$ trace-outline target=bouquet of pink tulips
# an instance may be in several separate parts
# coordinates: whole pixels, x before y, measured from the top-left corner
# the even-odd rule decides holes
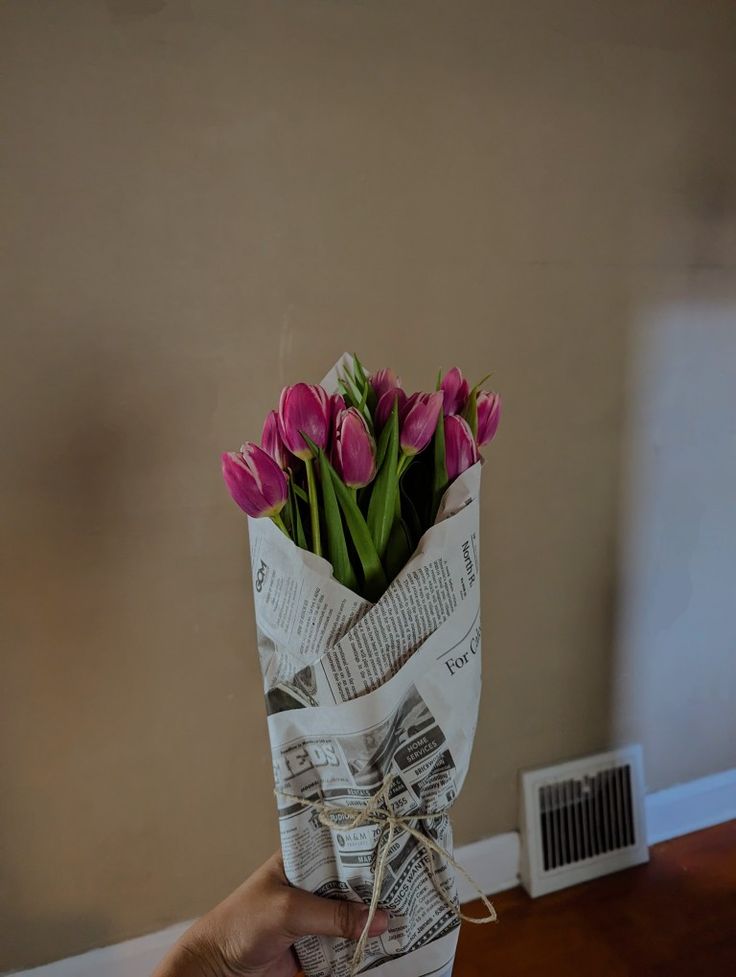
[[[266,416],[260,445],[252,442],[222,456],[222,473],[234,500],[250,517],[269,517],[297,546],[329,559],[337,581],[375,602],[406,562],[424,532],[433,524],[442,495],[455,478],[479,460],[479,450],[492,440],[500,423],[500,395],[479,389],[483,381],[471,388],[457,366],[438,379],[436,391],[406,394],[395,371],[385,368],[369,376],[356,355],[339,376],[340,393],[329,394],[322,386],[300,383],[283,389],[278,408]]]
[[[363,901],[369,910],[360,939],[304,937],[295,948],[305,977],[350,977],[369,969],[372,977],[450,977],[461,917],[454,874],[465,870],[454,860],[449,809],[460,790],[469,764],[480,697],[481,646],[479,563],[480,450],[492,440],[500,423],[500,397],[470,384],[456,367],[438,378],[436,391],[406,394],[392,369],[368,374],[356,356],[343,356],[318,386],[302,383],[283,389],[278,408],[267,415],[261,441],[222,456],[223,475],[234,500],[248,515],[258,651],[264,682],[284,867],[291,883],[324,896]],[[372,938],[371,922],[378,907],[390,914],[388,931]]]

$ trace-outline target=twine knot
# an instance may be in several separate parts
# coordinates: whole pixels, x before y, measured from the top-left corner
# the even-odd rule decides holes
[[[484,924],[496,921],[497,917],[494,907],[475,881],[444,847],[415,825],[438,819],[446,813],[446,808],[430,814],[413,813],[398,815],[393,810],[390,799],[390,790],[397,776],[389,772],[378,789],[362,807],[333,803],[324,799],[308,800],[290,792],[275,788],[275,794],[316,812],[320,823],[334,831],[351,830],[367,824],[380,826],[372,861],[374,877],[372,893],[367,919],[357,942],[350,966],[350,977],[355,977],[363,961],[369,931],[379,904],[389,852],[396,835],[403,831],[410,835],[429,853],[428,866],[434,888],[446,906],[458,920],[476,924]],[[443,890],[434,866],[433,854],[437,854],[461,874],[476,892],[489,914],[480,918],[465,915]]]

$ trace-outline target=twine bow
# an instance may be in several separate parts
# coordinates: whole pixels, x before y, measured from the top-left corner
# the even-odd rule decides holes
[[[391,806],[389,794],[396,775],[389,773],[378,790],[368,800],[364,807],[336,804],[323,800],[307,800],[293,793],[276,789],[275,794],[317,812],[319,822],[330,829],[340,831],[350,830],[366,824],[378,825],[380,829],[374,852],[374,878],[372,895],[365,924],[356,945],[350,966],[350,977],[355,977],[363,961],[369,931],[379,905],[389,851],[397,833],[403,831],[409,834],[430,853],[429,872],[435,889],[446,906],[458,920],[476,924],[484,924],[496,921],[497,917],[494,907],[475,881],[442,845],[414,826],[413,822],[427,822],[441,817],[445,810],[429,814],[412,813],[402,816],[395,814]],[[461,874],[476,892],[488,911],[485,917],[473,917],[465,915],[443,889],[436,873],[432,854],[437,854]]]

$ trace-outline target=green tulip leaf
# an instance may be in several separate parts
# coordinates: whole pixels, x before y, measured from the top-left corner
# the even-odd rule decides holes
[[[325,471],[331,484],[341,510],[354,547],[360,561],[363,575],[365,596],[374,603],[379,598],[385,589],[386,581],[384,570],[364,518],[351,491],[342,481],[322,450],[317,448],[305,435],[305,440],[318,455],[320,462],[320,472]]]
[[[485,382],[494,374],[489,373],[484,376],[475,384],[474,389],[477,393]]]
[[[384,426],[378,439],[376,453],[376,470],[380,471],[386,452],[388,445],[391,432],[390,422],[391,420],[391,416],[388,421]],[[396,404],[395,405],[395,409],[397,409]]]
[[[356,353],[353,354],[354,375],[356,383],[361,389],[365,389],[369,385],[369,381],[365,371]]]
[[[373,602],[378,601],[386,586],[385,573],[366,522],[353,496],[330,465],[330,473],[337,498],[343,513],[352,541],[361,563],[365,587],[365,596]]]
[[[343,390],[346,401],[352,406],[358,407],[361,401],[361,392],[357,387],[354,380],[347,370],[339,382]]]
[[[334,486],[329,471],[329,464],[323,451],[319,451],[318,456],[327,538],[327,543],[329,558],[333,568],[334,577],[342,584],[352,590],[356,590],[357,580],[350,560],[341,517]]]
[[[304,489],[293,481],[293,478],[290,478],[290,483],[296,496],[304,502],[308,504],[309,499],[307,494]]]
[[[371,412],[368,406],[368,399],[372,389],[366,380],[365,386],[361,386],[346,368],[343,375],[338,380],[338,386],[347,406],[355,408],[365,420],[372,434],[373,432],[373,420]]]
[[[366,419],[370,419],[371,432],[373,430],[373,425],[372,418],[377,405],[377,398],[369,377],[357,355],[353,353],[354,367],[354,373],[356,378],[356,382],[362,387],[365,404],[367,409],[363,413]]]
[[[396,513],[396,505],[398,493],[398,454],[399,440],[397,403],[395,400],[390,417],[381,436],[381,441],[386,440],[381,452],[381,464],[374,482],[368,510],[367,523],[379,557],[383,559]]]
[[[449,484],[449,479],[446,464],[444,429],[444,414],[441,412],[434,435],[433,454],[433,478],[431,507],[429,524],[433,525],[443,495]]]
[[[477,438],[477,398],[478,388],[474,387],[471,391],[463,414],[470,428],[474,438]]]

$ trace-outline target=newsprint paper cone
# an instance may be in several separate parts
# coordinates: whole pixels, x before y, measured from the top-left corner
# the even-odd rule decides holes
[[[365,808],[389,780],[388,807],[416,831],[396,830],[383,865],[379,905],[390,913],[389,929],[383,936],[368,939],[359,969],[377,977],[450,977],[459,927],[454,872],[436,847],[452,853],[452,836],[447,811],[461,789],[467,771],[477,721],[481,676],[478,542],[480,463],[463,473],[447,490],[434,525],[424,535],[409,562],[374,606],[335,581],[329,562],[295,546],[269,519],[248,519],[259,654],[263,672],[284,865],[290,882],[320,895],[371,903],[381,825],[373,822],[342,830],[322,824],[319,811],[339,805],[355,810]],[[350,977],[356,943],[342,939],[307,937],[296,943],[297,954],[307,977]],[[340,361],[322,383],[330,391],[334,390]],[[411,820],[412,814],[436,817]]]

